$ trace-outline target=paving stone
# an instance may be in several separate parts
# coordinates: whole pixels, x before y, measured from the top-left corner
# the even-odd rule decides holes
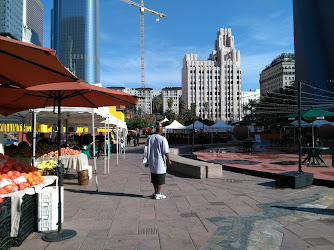
[[[159,239],[159,235],[154,234],[148,235],[130,235],[124,234],[126,235],[108,236],[105,242],[104,249],[140,249],[159,249],[160,247]]]
[[[322,237],[318,237],[320,238],[313,238],[303,239],[311,245],[314,246],[332,246],[334,249],[334,244],[326,239]]]

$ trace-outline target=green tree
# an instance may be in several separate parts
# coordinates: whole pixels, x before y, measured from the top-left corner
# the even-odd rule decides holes
[[[171,97],[167,100],[168,108],[171,109],[172,109],[174,101],[175,100]]]
[[[127,126],[131,129],[139,128],[140,129],[147,127],[149,125],[147,120],[143,119],[141,119],[141,118],[137,116],[138,117],[132,118],[134,119],[129,119],[127,122]]]
[[[169,109],[167,109],[164,114],[165,117],[170,120],[175,120],[176,118],[176,114],[173,110]]]

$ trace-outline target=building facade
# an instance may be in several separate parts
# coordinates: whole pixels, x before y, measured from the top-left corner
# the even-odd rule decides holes
[[[18,0],[14,1],[0,1],[0,32],[3,33],[9,33],[13,36],[19,40],[22,40],[23,22],[23,0]]]
[[[26,24],[31,33],[31,37],[30,41],[34,44],[39,46],[43,46],[43,6],[40,0],[23,0],[26,1]]]
[[[179,114],[180,112],[180,103],[182,95],[182,88],[180,87],[167,87],[162,89],[162,102],[163,114],[166,110],[171,109],[174,113]],[[174,101],[169,103],[168,99],[172,99]]]
[[[21,41],[32,43],[36,45],[43,46],[43,6],[39,0],[22,0],[8,1],[2,0],[4,1],[0,1],[0,32],[8,35],[17,39]]]
[[[106,87],[117,91],[120,91],[137,96],[139,97],[137,101],[137,106],[136,108],[138,113],[143,114],[152,114],[153,108],[153,98],[161,94],[161,89],[160,91],[154,90],[151,88],[138,88],[132,89],[134,88],[116,87]]]
[[[260,95],[264,95],[268,92],[273,92],[278,90],[286,86],[294,84],[295,78],[295,65],[294,54],[283,53],[277,57],[261,72],[260,77]]]
[[[182,98],[185,102],[188,110],[193,102],[196,106],[196,116],[204,118],[208,118],[213,120],[232,121],[241,119],[241,87],[242,83],[241,78],[240,51],[235,50],[234,41],[234,37],[231,33],[231,29],[221,28],[217,33],[217,39],[215,43],[214,49],[210,55],[208,60],[198,60],[196,54],[186,54],[183,60],[182,77]],[[208,109],[205,107],[208,102]]]
[[[242,106],[241,104],[242,110],[242,116],[244,117],[246,114],[244,108],[248,104],[250,100],[254,100],[258,101],[260,98],[260,89],[251,89],[248,91],[242,91],[242,102],[241,100]]]
[[[51,32],[51,47],[57,51],[57,56],[63,65],[79,78],[93,84],[100,82],[99,28],[99,0],[54,0],[53,10],[51,12],[52,19]]]

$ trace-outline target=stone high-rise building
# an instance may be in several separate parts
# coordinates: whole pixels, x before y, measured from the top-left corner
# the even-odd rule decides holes
[[[283,88],[286,86],[293,85],[295,80],[295,63],[294,54],[283,53],[278,56],[268,65],[265,68],[261,73],[259,83],[260,81],[260,94],[264,96],[267,92],[272,92],[277,91],[281,88]]]
[[[231,29],[221,28],[218,31],[214,49],[207,60],[198,60],[196,54],[186,54],[183,60],[182,77],[182,98],[186,103],[186,107],[189,109],[192,103],[196,104],[196,115],[203,118],[208,118],[213,120],[232,121],[241,119],[241,78],[240,51],[236,50],[234,44],[234,37],[231,33]],[[206,101],[209,105],[208,110],[204,109]]]
[[[180,102],[182,94],[182,88],[180,87],[166,87],[162,89],[162,102],[163,112],[164,112],[169,109],[168,99],[173,99],[173,103],[171,103],[172,105],[170,109],[175,113],[178,114],[180,113]]]

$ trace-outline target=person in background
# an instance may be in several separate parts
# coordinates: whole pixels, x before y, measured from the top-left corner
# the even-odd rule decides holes
[[[135,148],[137,141],[137,130],[136,130],[133,135],[133,142]]]
[[[167,139],[164,137],[162,135],[163,128],[161,126],[157,126],[157,133],[148,137],[145,145],[146,147],[146,153],[147,163],[151,173],[151,182],[154,188],[153,198],[158,199],[166,199],[165,195],[161,194],[161,189],[163,184],[165,184],[165,177],[167,168],[166,159],[169,166],[171,163],[169,153],[169,145]]]
[[[96,137],[97,142],[98,146],[98,149],[96,154],[98,157],[101,152],[102,154],[102,145],[104,145],[104,139],[105,139],[103,134],[104,133],[100,132],[99,133]]]
[[[140,132],[137,132],[136,141],[136,145],[139,146]]]
[[[129,132],[127,135],[127,146],[129,146],[131,142],[131,135]]]

